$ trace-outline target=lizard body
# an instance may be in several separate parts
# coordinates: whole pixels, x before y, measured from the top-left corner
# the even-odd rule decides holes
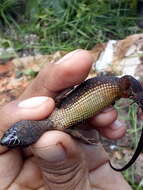
[[[22,147],[30,145],[33,143],[35,143],[44,132],[50,130],[58,130],[65,131],[74,125],[74,126],[79,123],[91,117],[100,112],[105,108],[112,104],[117,100],[121,98],[130,98],[137,102],[142,109],[143,90],[141,84],[135,79],[132,76],[126,75],[120,78],[113,76],[104,76],[92,78],[85,81],[78,86],[63,99],[57,106],[50,116],[46,119],[38,121],[25,120],[15,123],[11,128],[7,130],[2,138],[0,144],[6,146],[11,147],[15,147],[20,146]],[[111,164],[111,167],[117,171],[121,171],[128,168],[136,159],[141,151],[142,142],[140,142],[135,155],[130,163],[126,165],[126,167],[119,169],[114,168]]]

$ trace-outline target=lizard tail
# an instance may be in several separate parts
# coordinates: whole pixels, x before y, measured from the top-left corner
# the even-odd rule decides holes
[[[137,147],[134,154],[133,155],[130,161],[122,168],[116,168],[113,166],[112,165],[110,161],[109,162],[110,165],[112,169],[116,171],[120,171],[120,172],[125,170],[129,168],[136,160],[140,154],[143,148],[143,130],[142,128],[141,136]]]

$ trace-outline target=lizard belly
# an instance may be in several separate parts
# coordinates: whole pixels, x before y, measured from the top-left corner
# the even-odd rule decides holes
[[[87,92],[86,91],[83,95],[82,94],[78,100],[71,104],[70,104],[65,108],[56,109],[53,113],[50,118],[54,123],[54,124],[57,129],[66,128],[80,122],[93,116],[98,113],[106,107],[113,103],[119,96],[120,92],[118,87],[116,86],[108,86],[108,89],[105,88],[105,85],[101,85],[99,89],[99,86],[91,89]]]

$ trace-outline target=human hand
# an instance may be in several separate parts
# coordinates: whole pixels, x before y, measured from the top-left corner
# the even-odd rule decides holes
[[[108,163],[108,156],[100,144],[95,146],[93,145],[85,145],[71,138],[72,137],[65,133],[60,131],[48,131],[39,139],[37,143],[26,149],[8,149],[4,147],[0,147],[0,190],[30,190],[34,189],[39,190],[58,190],[62,189],[75,190],[90,190],[94,189],[103,190],[110,190],[114,189],[119,190],[132,190],[123,178],[121,174],[116,172],[111,169]],[[46,65],[25,91],[19,98],[19,99],[4,106],[0,111],[1,118],[0,119],[0,131],[4,131],[10,127],[14,123],[18,121],[27,119],[38,120],[45,118],[54,110],[54,102],[52,98],[59,94],[58,93],[66,88],[76,85],[82,82],[87,76],[91,67],[92,59],[89,53],[84,50],[77,50],[65,56],[59,61],[55,63]],[[125,126],[117,120],[117,113],[115,109],[110,108],[89,120],[89,125],[98,130],[103,135],[111,139],[117,139],[124,135],[125,131]],[[34,96],[36,98],[28,99]]]

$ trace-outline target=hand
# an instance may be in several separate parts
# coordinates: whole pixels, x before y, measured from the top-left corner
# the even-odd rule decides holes
[[[4,147],[0,146],[0,190],[30,190],[34,189],[39,190],[61,190],[90,190],[94,189],[103,190],[132,190],[123,178],[121,174],[112,170],[108,163],[108,156],[100,144],[95,146],[83,144],[73,139],[66,133],[58,131],[48,131],[39,139],[37,143],[26,149],[8,149]],[[66,55],[59,61],[55,63],[46,65],[21,96],[16,100],[4,106],[0,111],[0,131],[4,131],[10,127],[14,123],[20,120],[28,119],[37,120],[47,117],[54,110],[54,102],[52,98],[56,96],[61,91],[64,89],[80,83],[87,77],[92,64],[92,59],[88,51],[82,50],[77,50]],[[110,108],[90,120],[88,125],[93,128],[97,129],[101,134],[111,139],[117,139],[124,135],[125,131],[125,126],[117,120],[117,112],[112,108]]]

